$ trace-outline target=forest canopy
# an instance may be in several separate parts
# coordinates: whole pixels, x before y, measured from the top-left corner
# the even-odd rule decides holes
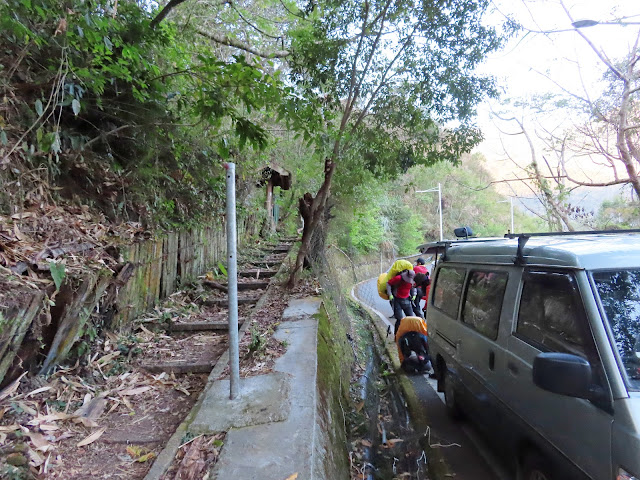
[[[297,178],[287,208],[294,210],[297,196],[305,225],[301,262],[312,238],[327,238],[324,229],[316,229],[335,201],[354,202],[358,193],[378,182],[393,181],[414,165],[455,164],[482,139],[474,120],[476,107],[483,98],[497,94],[492,78],[476,73],[476,66],[514,31],[513,24],[491,27],[482,21],[491,4],[485,0],[457,0],[449,2],[389,1],[310,2],[304,5],[289,1],[206,2],[172,1],[158,6],[145,1],[9,0],[0,5],[0,86],[4,99],[0,107],[0,174],[2,183],[10,187],[0,192],[0,215],[62,200],[90,206],[115,221],[137,221],[149,227],[181,228],[221,215],[225,193],[221,162],[231,160],[238,166],[241,215],[258,215],[261,199],[252,192],[262,166],[273,162],[287,165]]]

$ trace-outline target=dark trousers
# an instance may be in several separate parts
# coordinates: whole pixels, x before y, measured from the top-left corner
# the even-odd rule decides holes
[[[399,327],[401,319],[405,316],[413,316],[414,314],[410,298],[402,298],[394,297],[393,304],[394,316],[396,320],[394,330],[394,334],[396,333]]]
[[[416,296],[415,301],[412,301],[412,305],[413,311],[415,315],[421,318],[425,318],[422,310],[420,306],[420,303],[423,296],[425,296],[425,292],[423,288],[422,287],[418,287],[416,292]]]
[[[424,317],[420,304],[421,297],[416,296],[416,300],[411,302],[411,303],[414,315],[420,317],[420,318],[424,318]]]

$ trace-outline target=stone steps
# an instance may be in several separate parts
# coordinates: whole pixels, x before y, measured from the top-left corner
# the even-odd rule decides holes
[[[282,264],[282,260],[251,260],[253,261],[249,262],[250,264],[255,265],[259,265],[274,266]]]
[[[237,287],[238,291],[254,290],[261,289],[265,289],[269,286],[269,281],[255,281],[253,282],[238,282]],[[227,287],[228,287],[228,284],[221,284]]]
[[[160,363],[144,366],[144,369],[151,373],[162,373],[162,372],[178,374],[197,373],[210,373],[214,366],[212,362],[194,362],[190,363],[186,362],[166,362],[164,363]]]
[[[228,321],[215,321],[213,322],[201,322],[183,323],[179,322],[171,324],[170,331],[173,332],[196,331],[228,331]],[[238,326],[240,327],[242,324],[244,319],[238,318]]]
[[[238,272],[238,277],[243,277],[266,278],[270,278],[274,276],[277,272],[276,270],[272,270],[260,269],[252,268],[254,269],[246,269]]]
[[[207,299],[203,300],[202,303],[203,305],[212,306],[221,306],[226,307],[228,304],[228,297],[223,297],[225,298]],[[259,297],[253,297],[249,298],[245,297],[238,297],[238,305],[247,304],[253,304],[258,303]]]

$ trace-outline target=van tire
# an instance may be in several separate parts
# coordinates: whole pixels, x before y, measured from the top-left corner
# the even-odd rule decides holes
[[[456,395],[452,375],[446,366],[444,364],[443,372],[442,376],[444,384],[444,390],[445,404],[448,415],[453,419],[458,419],[462,417],[462,413],[460,409],[456,399]]]
[[[525,456],[521,462],[518,474],[518,480],[555,480],[550,466],[548,461],[545,461],[544,457],[535,451],[529,451]]]

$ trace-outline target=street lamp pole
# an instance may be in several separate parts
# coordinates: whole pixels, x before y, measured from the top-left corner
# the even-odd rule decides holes
[[[438,187],[425,190],[416,190],[415,193],[419,193],[438,192],[438,203],[439,217],[440,237],[440,241],[443,241],[443,225],[442,202],[441,185],[442,184],[438,183]]]
[[[511,228],[510,233],[515,233],[514,226],[514,215],[513,198],[515,197],[509,197],[510,199],[510,210],[511,224]],[[505,203],[508,201],[506,200],[502,201],[498,201],[497,203]]]

